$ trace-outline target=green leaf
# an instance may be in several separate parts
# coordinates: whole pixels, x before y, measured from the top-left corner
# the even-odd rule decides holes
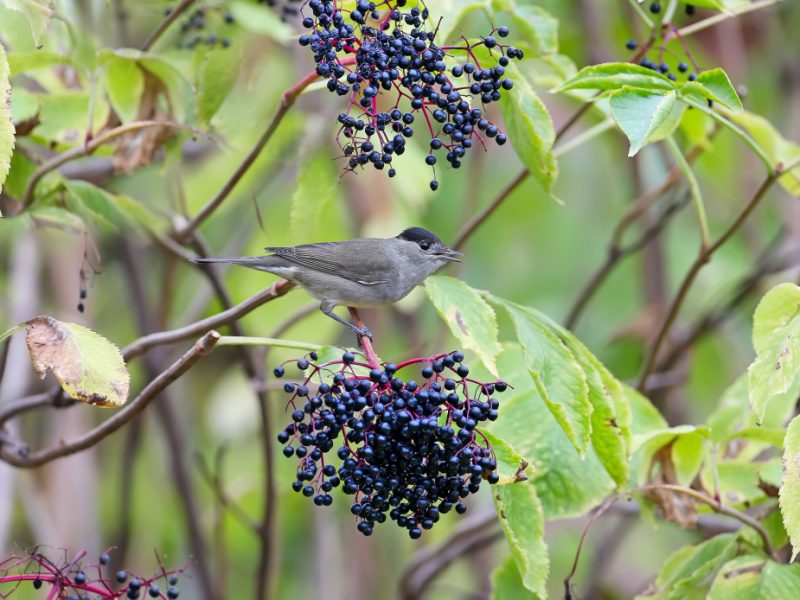
[[[785,139],[775,127],[763,117],[744,111],[729,114],[729,118],[745,130],[765,152],[768,157],[775,165],[780,164],[788,165],[793,161],[800,158],[800,145],[794,142]],[[790,171],[778,178],[778,182],[786,191],[795,196],[800,196],[800,164]]]
[[[705,464],[700,474],[701,480],[706,489],[715,489],[715,484],[718,489],[722,501],[729,504],[741,504],[762,499],[765,495],[759,486],[759,464],[751,462],[740,462],[736,460],[719,460],[713,469],[711,464]]]
[[[717,535],[709,540],[700,544],[681,548],[668,558],[665,562],[655,581],[657,593],[637,596],[641,599],[676,600],[683,600],[692,592],[696,593],[707,586],[713,574],[727,561],[735,556],[737,534],[730,533]]]
[[[440,0],[434,5],[428,7],[439,16],[444,17],[441,23],[440,38],[444,45],[454,41],[460,34],[462,24],[472,13],[487,9],[488,5],[487,0],[472,0],[468,1],[458,0]]]
[[[791,421],[787,429],[784,444],[783,464],[784,470],[783,483],[780,488],[779,499],[783,522],[792,544],[792,562],[800,552],[800,415]]]
[[[526,58],[538,57],[544,55],[557,53],[559,48],[558,33],[558,20],[547,11],[539,6],[494,0],[493,7],[499,14],[502,18],[502,22],[508,24],[513,36],[515,46],[520,47],[527,51]]]
[[[555,138],[553,123],[549,113],[532,87],[521,74],[513,62],[506,67],[506,73],[515,83],[514,88],[504,95],[501,101],[501,107],[509,139],[520,159],[530,172],[546,190],[550,190],[556,178],[558,170],[552,150]]]
[[[547,547],[544,538],[544,516],[542,506],[533,484],[528,481],[509,485],[493,488],[495,504],[503,530],[511,547],[511,552],[525,588],[542,598],[547,597],[546,584],[549,567],[549,559]]]
[[[47,5],[33,0],[0,0],[7,8],[23,13],[29,22],[34,41],[37,47],[41,47],[41,40],[47,30],[49,22],[55,15],[55,11]]]
[[[659,73],[641,66],[629,63],[607,63],[583,68],[574,76],[552,91],[559,92],[577,89],[600,90],[615,90],[628,87],[652,91],[673,91],[677,88],[676,84],[663,75]]]
[[[680,125],[680,129],[689,143],[702,149],[707,150],[711,148],[710,134],[713,129],[714,122],[710,116],[700,110],[692,109],[687,109],[683,114]]]
[[[43,50],[38,50],[34,51],[21,51],[9,52],[8,59],[12,77],[41,69],[48,69],[57,65],[72,64],[72,60],[70,56]]]
[[[528,463],[504,440],[497,437],[489,431],[483,431],[483,433],[489,441],[494,452],[494,456],[497,462],[497,471],[500,478],[496,485],[504,485],[517,483],[524,480],[532,475],[533,469],[529,466],[524,466]]]
[[[13,124],[17,124],[32,118],[38,114],[40,108],[39,97],[35,94],[23,88],[17,87],[11,88],[11,115]]]
[[[105,229],[113,231],[120,227],[130,227],[133,223],[119,208],[116,197],[104,190],[88,182],[76,180],[68,180],[64,182],[64,186],[67,191],[67,203],[69,208],[83,217],[87,221],[96,223]]]
[[[197,78],[197,91],[196,98],[198,119],[207,127],[234,86],[239,73],[238,64],[239,60],[238,53],[232,49],[212,49],[203,54]]]
[[[34,206],[30,211],[31,218],[39,225],[54,228],[75,233],[82,233],[86,231],[86,227],[84,221],[77,215],[72,212],[56,206]]]
[[[800,588],[800,565],[785,565],[753,555],[744,555],[727,562],[718,572],[708,593],[707,600],[796,600]]]
[[[672,458],[679,484],[689,486],[696,477],[705,458],[705,443],[708,436],[707,430],[702,431],[698,430],[678,437],[673,444],[671,450]]]
[[[743,107],[742,103],[728,76],[722,68],[716,68],[700,73],[697,77],[695,81],[686,83],[681,90],[681,94],[689,94],[698,95],[702,98],[711,100],[717,102],[734,111],[741,111]]]
[[[760,301],[755,311],[753,325],[753,342],[757,357],[748,369],[750,402],[759,423],[763,422],[765,412],[772,398],[787,391],[795,381],[800,370],[800,298],[800,287],[790,283],[785,283],[772,288]]]
[[[686,106],[683,102],[678,101],[675,92],[661,93],[654,93],[643,90],[630,88],[624,88],[611,94],[609,103],[612,115],[630,141],[630,149],[628,155],[633,156],[646,144],[663,139],[672,133],[679,123]]]
[[[284,44],[290,41],[294,35],[291,27],[280,19],[277,13],[265,6],[241,1],[235,1],[230,4],[230,11],[239,25],[250,31],[267,36],[277,42]]]
[[[498,328],[494,311],[479,293],[460,280],[444,276],[433,276],[426,280],[425,287],[431,301],[450,329],[455,338],[459,340],[463,348],[474,351],[491,373],[497,376],[496,358],[502,349],[498,340]]]
[[[45,140],[70,145],[76,145],[84,142],[91,123],[91,133],[96,133],[107,121],[109,113],[109,105],[102,99],[98,97],[92,102],[88,94],[81,92],[66,92],[58,94],[46,94],[41,96],[41,108],[39,112],[40,123],[33,131],[34,136]]]
[[[26,321],[26,341],[35,371],[42,379],[50,370],[64,391],[72,398],[101,407],[118,407],[126,402],[129,390],[130,378],[119,349],[104,337],[80,325],[61,322],[46,316],[39,316]]]
[[[2,192],[3,186],[11,167],[11,159],[13,154],[15,143],[15,130],[12,118],[11,105],[11,88],[9,80],[10,72],[4,47],[0,43],[0,192]]]
[[[145,85],[144,76],[135,59],[124,57],[108,51],[103,58],[104,69],[103,74],[103,82],[112,107],[123,123],[127,123],[136,120]]]
[[[530,376],[521,347],[510,343],[498,357],[498,367],[503,379],[514,387],[500,396],[499,418],[495,421],[487,423],[484,429],[503,441],[517,454],[523,457],[532,467],[531,480],[541,501],[546,520],[579,515],[598,503],[615,487],[591,445],[587,450],[585,458],[581,457],[547,407]]]
[[[721,11],[725,10],[724,0],[684,0],[684,4],[690,4],[698,7],[702,7],[714,9]]]
[[[561,339],[557,336],[530,311],[519,305],[493,298],[494,302],[502,306],[508,313],[514,323],[518,338],[523,348],[527,367],[536,387],[537,391],[572,443],[583,456],[590,441],[592,405],[588,398],[589,388],[586,375],[574,355]]]
[[[299,153],[302,158],[298,160],[300,165],[296,178],[296,186],[291,200],[290,219],[292,233],[299,241],[311,241],[318,238],[322,214],[334,197],[336,187],[329,184],[337,177],[335,167],[327,152],[317,152],[308,157],[309,149],[306,145],[301,145]]]
[[[513,554],[509,554],[503,562],[496,568],[491,577],[492,587],[491,600],[506,600],[510,598],[517,600],[533,600],[539,597],[525,588],[520,570]]]

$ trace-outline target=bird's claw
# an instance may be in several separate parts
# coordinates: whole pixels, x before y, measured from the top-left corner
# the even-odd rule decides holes
[[[369,329],[370,328],[364,327],[362,328],[356,328],[355,330],[358,336],[361,337],[367,337],[371,342],[373,339],[373,335]]]

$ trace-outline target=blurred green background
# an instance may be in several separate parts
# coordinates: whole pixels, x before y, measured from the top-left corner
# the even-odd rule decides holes
[[[439,169],[440,191],[430,192],[422,145],[414,145],[396,164],[396,179],[371,171],[340,176],[334,139],[336,115],[344,108],[340,99],[322,89],[301,95],[254,166],[223,205],[200,229],[212,255],[259,254],[264,247],[365,236],[394,236],[407,226],[422,225],[450,241],[465,221],[498,194],[522,167],[510,145],[471,152],[460,171]],[[108,546],[124,545],[124,566],[144,574],[155,570],[154,548],[171,567],[192,561],[185,511],[161,423],[152,407],[139,420],[88,451],[33,471],[17,471],[0,464],[0,551],[4,555],[41,543],[54,557],[84,549],[94,556]],[[464,265],[448,269],[470,285],[538,309],[562,323],[582,287],[606,257],[610,236],[623,211],[639,194],[659,184],[672,161],[662,146],[648,146],[634,160],[627,158],[628,143],[616,128],[561,156],[554,200],[531,180],[520,186],[466,244]],[[147,235],[125,228],[92,228],[90,239],[51,227],[3,230],[0,236],[0,331],[39,313],[87,325],[122,347],[139,336],[129,273],[122,258],[132,251],[141,270],[141,289],[160,327],[174,328],[221,310],[207,282],[193,266],[169,258]],[[110,173],[108,156],[97,155],[64,169],[147,205],[165,233],[181,212],[196,213],[229,177],[274,112],[282,92],[313,68],[309,53],[281,35],[300,31],[296,23],[281,24],[270,7],[242,2],[207,2],[207,31],[231,41],[230,48],[213,50],[232,86],[210,125],[212,138],[184,135],[168,144],[153,163],[130,174]],[[261,509],[263,476],[257,404],[232,348],[220,348],[158,400],[170,404],[213,569],[230,598],[253,597],[258,541],[231,513],[221,513],[196,466],[196,454],[210,464],[224,447],[224,488],[256,520]],[[451,515],[417,543],[389,524],[364,539],[341,498],[323,510],[290,490],[295,463],[278,456],[278,589],[280,597],[369,599],[394,598],[406,563],[427,545],[446,540],[461,520]],[[644,344],[654,331],[653,317],[669,300],[697,250],[699,234],[689,208],[674,220],[663,237],[616,268],[583,313],[575,332],[621,380],[633,380],[640,369]],[[800,140],[800,4],[786,2],[721,23],[688,39],[692,54],[702,68],[723,67],[742,95],[747,109],[767,117],[788,139]],[[640,520],[633,509],[608,514],[595,527],[577,573],[576,586],[596,597],[628,597],[643,590],[671,551],[702,534]],[[736,306],[721,328],[695,346],[681,368],[689,369],[687,386],[670,394],[669,418],[674,422],[700,422],[716,407],[720,394],[751,362],[750,321],[755,301],[773,282],[797,279],[796,261],[761,279],[752,294]],[[714,306],[725,302],[775,238],[782,253],[800,241],[798,201],[776,187],[746,226],[705,268],[681,315],[678,332]],[[89,48],[139,47],[174,2],[56,2],[77,36],[58,19],[52,22],[44,40],[47,51],[78,57]],[[628,59],[625,40],[644,36],[628,2],[546,1],[535,3],[559,19],[560,51],[579,65]],[[721,231],[762,181],[763,167],[733,135],[723,131],[696,163],[713,231]],[[392,360],[454,349],[455,343],[420,289],[395,307],[364,312],[381,357]],[[454,563],[429,589],[430,598],[485,598],[491,572],[507,553],[504,540]],[[38,446],[73,437],[107,415],[83,405],[19,420],[20,435]],[[586,519],[549,522],[546,536],[551,553],[550,593],[560,596]],[[34,377],[21,336],[14,337],[0,394],[0,403],[49,388]],[[301,291],[294,291],[246,316],[241,323],[248,335],[268,336],[298,309],[314,302]],[[322,344],[353,345],[349,334],[315,310],[283,333],[286,338]],[[25,17],[0,5],[0,40],[11,55],[35,50]],[[158,42],[156,49],[191,77],[205,48],[187,49],[178,23]],[[276,279],[254,271],[232,268],[223,275],[235,303],[244,300]],[[76,310],[85,247],[94,243],[99,251],[98,275],[90,277],[85,314]],[[70,86],[69,73],[46,75],[35,69],[12,79],[12,85]],[[537,89],[559,127],[578,106],[577,102]],[[85,110],[73,119],[63,104],[54,106],[53,128],[87,130]],[[134,393],[148,380],[140,358],[131,364]],[[476,15],[461,25],[467,35],[484,33],[488,24]],[[567,141],[601,120],[590,111],[566,137]],[[181,583],[184,598],[199,597],[191,567]],[[157,357],[162,369],[189,345],[181,342]],[[287,420],[278,393],[270,406],[276,428]],[[470,504],[470,513],[492,509],[488,490]],[[298,353],[276,349],[269,353],[268,368]],[[590,540],[620,540],[608,554]],[[13,597],[39,598],[26,586]],[[501,319],[502,338],[511,339],[509,324]],[[32,141],[18,140],[19,147],[34,153]],[[679,10],[676,25],[690,22]]]

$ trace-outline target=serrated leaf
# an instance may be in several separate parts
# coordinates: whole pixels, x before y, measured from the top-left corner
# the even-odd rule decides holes
[[[46,33],[50,20],[55,16],[55,12],[50,6],[49,2],[44,3],[33,0],[0,0],[8,8],[23,13],[29,22],[34,41],[37,47],[41,46],[41,40]]]
[[[511,31],[510,38],[513,38],[515,46],[520,47],[528,51],[526,58],[538,57],[544,55],[557,53],[559,48],[558,35],[558,20],[547,11],[539,6],[515,3],[510,6],[502,6],[507,3],[494,1],[495,11],[501,11],[498,16],[502,16],[503,20],[509,27]]]
[[[524,480],[532,475],[533,469],[528,466],[523,469],[527,463],[506,441],[497,437],[489,431],[483,431],[483,433],[491,444],[497,464],[497,472],[500,478],[496,485],[504,485],[517,483]]]
[[[707,600],[796,600],[800,588],[800,565],[785,565],[754,555],[744,555],[727,562],[718,572],[708,593]]]
[[[266,6],[239,1],[235,1],[230,4],[230,11],[239,25],[250,31],[267,36],[277,42],[284,44],[290,41],[293,35],[292,28],[286,23],[281,20],[277,13]]]
[[[589,388],[586,375],[572,352],[536,315],[519,305],[493,298],[493,301],[507,311],[514,324],[519,341],[523,348],[527,367],[534,382],[537,391],[575,447],[583,455],[586,451],[590,441],[592,405],[588,398]]]
[[[763,421],[765,413],[772,398],[786,392],[794,383],[800,370],[800,287],[790,283],[785,283],[772,288],[760,301],[755,311],[753,325],[753,342],[757,357],[748,369],[749,393],[750,403],[755,413],[759,424]]]
[[[239,73],[238,64],[239,59],[236,52],[231,49],[213,49],[204,53],[199,68],[197,79],[197,91],[196,98],[198,118],[204,126],[208,126],[212,118],[217,112],[235,84]]]
[[[515,83],[514,88],[504,94],[500,104],[509,139],[520,159],[530,172],[546,190],[550,190],[555,182],[558,170],[556,161],[552,151],[555,135],[553,124],[549,112],[533,89],[514,64],[510,63],[506,68],[506,73]]]
[[[686,105],[678,100],[675,92],[661,93],[656,93],[630,88],[624,88],[611,94],[609,102],[612,115],[630,141],[630,149],[628,155],[633,156],[646,144],[663,139],[672,133],[679,123]]]
[[[520,345],[508,345],[498,358],[498,368],[504,380],[514,387],[498,397],[500,404],[498,420],[485,424],[484,429],[503,441],[516,453],[524,458],[532,467],[530,479],[535,486],[547,520],[579,515],[598,503],[614,489],[614,485],[592,447],[588,448],[585,458],[581,457],[543,401],[531,379]]]
[[[635,64],[627,63],[605,63],[584,68],[553,91],[560,92],[577,89],[598,90],[615,90],[627,87],[652,91],[674,91],[677,87],[675,83],[660,73]]]
[[[10,71],[4,47],[0,43],[0,192],[2,192],[3,186],[11,167],[11,160],[15,145],[15,130],[12,115],[10,76]]]
[[[745,111],[730,113],[729,118],[744,129],[757,143],[775,165],[780,164],[788,165],[800,157],[800,145],[784,138],[778,130],[766,119],[758,115]],[[790,171],[782,175],[777,181],[785,190],[796,197],[800,197],[800,164]]]
[[[80,325],[61,322],[46,316],[39,316],[26,321],[26,341],[35,371],[43,379],[49,370],[58,381],[64,391],[72,398],[100,407],[117,407],[123,405],[128,398],[130,378],[119,349],[104,337]]]
[[[727,561],[735,556],[737,534],[730,533],[718,535],[703,543],[696,545],[682,548],[677,551],[666,560],[656,579],[657,593],[637,596],[638,599],[683,600],[692,592],[696,593],[708,586],[708,582],[716,571]]]
[[[128,123],[136,119],[145,85],[144,76],[136,60],[109,52],[103,57],[104,70],[103,82],[112,107],[123,123]]]
[[[792,544],[792,562],[800,552],[800,415],[791,421],[787,429],[784,444],[783,462],[784,474],[783,481],[779,493],[779,501],[784,525]]]
[[[681,90],[681,93],[692,93],[719,103],[732,110],[737,111],[741,111],[743,107],[741,100],[726,73],[722,68],[716,68],[711,70],[701,72],[697,77],[695,81],[686,83]]]
[[[425,288],[431,301],[450,329],[455,338],[458,339],[464,349],[473,350],[492,374],[497,375],[496,358],[502,349],[498,340],[498,329],[494,310],[478,292],[460,280],[444,276],[436,276],[426,279]]]
[[[518,566],[513,554],[509,554],[503,562],[496,568],[491,577],[492,588],[490,600],[506,600],[510,598],[517,600],[534,600],[540,596],[526,589]]]
[[[542,506],[533,484],[528,482],[519,483],[493,488],[495,506],[504,532],[511,547],[511,552],[520,574],[524,588],[543,598],[547,597],[546,584],[549,567],[549,559],[547,546],[544,540],[544,516]]]

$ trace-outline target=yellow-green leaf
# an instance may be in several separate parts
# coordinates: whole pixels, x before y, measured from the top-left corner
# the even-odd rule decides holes
[[[9,67],[4,47],[0,43],[0,192],[3,188],[3,185],[11,167],[11,159],[15,144],[15,130],[12,118],[11,109],[11,88],[9,80]]]
[[[800,417],[794,417],[787,428],[784,444],[783,464],[784,472],[783,484],[781,485],[779,499],[783,522],[792,544],[792,560],[794,560],[800,552]]]

